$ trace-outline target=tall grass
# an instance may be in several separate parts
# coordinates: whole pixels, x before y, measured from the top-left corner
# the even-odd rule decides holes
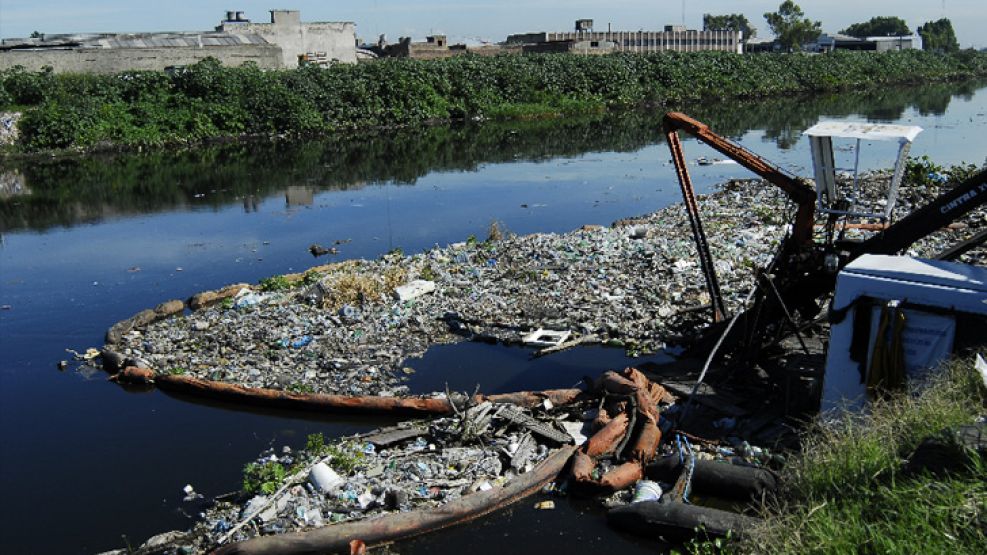
[[[984,389],[969,360],[951,362],[940,373],[912,391],[874,404],[867,415],[846,415],[834,421],[820,423],[807,433],[801,453],[786,467],[783,492],[765,507],[765,520],[748,539],[735,546],[738,551],[766,553],[987,553],[987,466],[975,460],[967,472],[937,478],[927,474],[911,476],[902,472],[902,461],[927,437],[948,428],[971,423],[985,408]]]

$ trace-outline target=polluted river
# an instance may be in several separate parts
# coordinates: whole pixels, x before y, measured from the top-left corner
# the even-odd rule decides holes
[[[362,265],[389,287],[416,276],[442,283],[442,298],[457,308],[432,330],[429,296],[410,313],[361,314],[348,298],[319,298],[318,310],[283,308],[271,322],[230,321],[218,308],[203,312],[187,325],[233,348],[239,328],[263,328],[265,344],[284,343],[283,367],[299,367],[292,349],[326,342],[306,329],[306,322],[325,317],[374,337],[378,348],[353,352],[319,351],[328,369],[294,377],[249,358],[224,362],[229,375],[201,375],[248,385],[306,392],[424,395],[443,390],[492,394],[573,386],[602,372],[673,358],[654,337],[676,332],[673,311],[634,294],[661,280],[671,295],[690,296],[702,279],[689,264],[694,248],[689,233],[672,234],[681,195],[660,129],[661,112],[629,112],[585,119],[439,126],[306,141],[217,145],[186,150],[6,163],[0,169],[0,472],[6,552],[94,552],[139,545],[153,534],[195,526],[202,508],[187,498],[186,485],[208,498],[240,489],[244,465],[268,449],[280,454],[303,448],[312,433],[332,439],[397,424],[401,418],[338,416],[261,409],[112,384],[105,373],[75,361],[72,352],[102,347],[108,327],[164,301],[335,263]],[[681,107],[716,131],[801,176],[811,173],[805,130],[822,119],[908,124],[924,128],[911,153],[941,165],[984,162],[983,137],[987,126],[987,83],[973,82],[755,102]],[[563,549],[576,554],[609,550],[654,552],[655,544],[611,530],[598,503],[561,496],[548,511],[524,501],[473,523],[393,546],[400,553]],[[219,362],[198,360],[183,331],[163,323],[146,337],[120,336],[117,342],[165,370],[189,375]],[[536,357],[536,348],[505,343],[504,328],[522,327],[530,321],[555,321],[600,341]],[[725,182],[755,177],[736,164],[720,163],[716,152],[687,139],[690,168],[699,194],[723,191]],[[547,285],[565,268],[583,273],[567,314],[545,314],[536,295],[510,295],[525,286],[560,294]],[[661,248],[663,265],[628,266],[627,275],[603,275],[607,252],[629,246],[641,252]],[[718,201],[722,212],[763,211],[760,192],[735,181]],[[416,322],[422,334],[397,345],[397,338],[357,325],[387,317]],[[888,168],[894,161],[892,149],[863,150],[862,168]],[[763,264],[771,245],[737,253],[729,265]],[[607,299],[613,310],[579,314],[578,305],[591,296]],[[521,318],[480,330],[508,307]],[[724,287],[743,295],[744,283],[727,279]],[[490,249],[490,236],[517,237]],[[353,361],[374,357],[373,373]],[[469,327],[469,334],[447,335],[454,326]],[[264,302],[241,295],[235,302]],[[387,284],[389,271],[402,273]]]

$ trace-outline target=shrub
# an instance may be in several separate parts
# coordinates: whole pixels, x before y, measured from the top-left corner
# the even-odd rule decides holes
[[[20,67],[0,72],[0,103],[30,106],[22,145],[27,151],[106,142],[127,145],[153,145],[194,141],[216,136],[236,136],[245,133],[290,135],[381,126],[400,126],[452,118],[534,119],[596,113],[646,102],[667,104],[711,98],[757,97],[895,83],[941,81],[987,74],[987,54],[967,51],[953,55],[918,51],[880,53],[838,52],[817,56],[791,55],[739,55],[723,52],[634,54],[628,53],[589,57],[564,54],[481,57],[468,55],[444,60],[385,59],[369,64],[335,64],[330,67],[264,71],[253,64],[229,68],[209,58],[173,73],[131,71],[112,76],[82,75],[54,75],[51,71],[29,72]]]
[[[13,104],[29,106],[41,104],[49,95],[57,89],[52,71],[50,67],[38,72],[28,72],[21,66],[16,66],[0,73],[0,79],[9,95]]]

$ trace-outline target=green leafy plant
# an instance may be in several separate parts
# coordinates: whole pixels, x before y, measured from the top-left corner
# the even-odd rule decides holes
[[[303,273],[302,283],[305,285],[312,285],[318,282],[322,279],[323,275],[321,273],[314,271],[310,270]]]
[[[425,280],[432,281],[436,280],[438,278],[438,274],[435,271],[431,265],[426,265],[422,267],[420,273],[420,277]]]
[[[273,494],[281,486],[287,474],[286,469],[280,463],[272,461],[261,463],[250,463],[245,466],[243,472],[243,491],[254,494],[258,493],[268,495]]]
[[[307,436],[305,451],[315,457],[329,457],[328,464],[336,471],[342,474],[351,474],[365,458],[359,443],[348,442],[333,444],[326,444],[325,439],[322,433],[317,433]]]
[[[260,280],[259,285],[263,291],[272,292],[288,290],[292,288],[292,283],[284,276],[279,275],[266,278]]]
[[[306,394],[313,393],[315,391],[312,385],[309,384],[293,383],[286,388],[289,392]]]
[[[323,455],[326,447],[324,435],[321,433],[308,434],[306,441],[305,451],[313,455],[318,456]]]
[[[344,444],[328,445],[325,452],[330,456],[330,466],[339,473],[346,474],[352,473],[363,461],[365,456],[358,444],[352,443],[342,443]]]

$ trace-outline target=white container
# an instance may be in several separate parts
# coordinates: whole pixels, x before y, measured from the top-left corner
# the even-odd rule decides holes
[[[343,478],[338,475],[334,470],[324,463],[320,462],[313,467],[309,474],[308,479],[317,490],[323,493],[328,493],[334,490],[344,483]]]

